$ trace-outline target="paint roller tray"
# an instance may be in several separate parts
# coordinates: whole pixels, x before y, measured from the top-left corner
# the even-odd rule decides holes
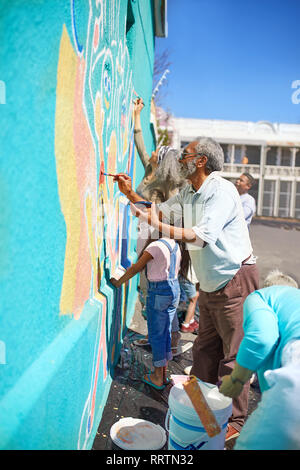
[[[162,448],[166,442],[166,432],[161,426],[142,419],[137,419],[130,417],[121,419],[112,426],[110,432],[110,437],[115,444],[122,449],[127,450],[158,450]]]

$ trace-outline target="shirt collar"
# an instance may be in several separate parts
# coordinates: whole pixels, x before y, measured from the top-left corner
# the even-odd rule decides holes
[[[198,190],[195,189],[191,183],[189,185],[188,192],[194,194],[201,194],[201,193],[207,184],[212,178],[216,176],[218,172],[214,171],[208,175],[208,176]]]

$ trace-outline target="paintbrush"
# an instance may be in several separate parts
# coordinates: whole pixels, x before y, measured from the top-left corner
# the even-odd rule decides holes
[[[113,174],[104,172],[102,168],[100,169],[99,182],[101,184],[105,183],[104,182],[104,176],[108,176],[118,178],[118,175]]]
[[[144,206],[150,207],[152,203],[148,201],[137,201],[132,204],[139,204],[146,205]]]
[[[183,386],[191,401],[195,410],[197,413],[209,437],[213,437],[217,435],[221,432],[221,429],[201,390],[201,389],[195,376],[189,376]]]

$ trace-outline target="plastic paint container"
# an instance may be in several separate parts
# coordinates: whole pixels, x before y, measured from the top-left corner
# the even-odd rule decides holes
[[[171,389],[168,400],[169,408],[166,418],[165,425],[166,429],[169,433],[168,450],[224,450],[226,431],[228,420],[232,413],[232,399],[220,393],[217,386],[198,380],[199,385],[209,406],[214,414],[218,423],[221,428],[221,433],[214,437],[210,438],[203,427],[202,423],[181,383],[176,383]]]

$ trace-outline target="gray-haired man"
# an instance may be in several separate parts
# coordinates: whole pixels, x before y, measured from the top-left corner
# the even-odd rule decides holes
[[[252,248],[239,195],[233,184],[216,173],[222,169],[224,158],[223,151],[219,144],[212,139],[203,137],[187,145],[181,156],[182,174],[191,184],[184,188],[175,196],[158,206],[166,221],[173,222],[174,226],[159,220],[154,203],[149,214],[137,210],[136,215],[150,224],[167,236],[187,242],[194,270],[200,284],[200,314],[198,335],[193,347],[193,364],[191,373],[206,382],[217,383],[221,377],[231,372],[234,366],[238,348],[243,336],[242,322],[243,318],[243,301],[253,291],[258,288],[258,273],[252,254]],[[238,398],[233,401],[233,412],[227,438],[238,435],[247,414],[249,383]],[[132,190],[129,178],[121,174],[116,177],[120,189],[133,203],[141,199]]]

